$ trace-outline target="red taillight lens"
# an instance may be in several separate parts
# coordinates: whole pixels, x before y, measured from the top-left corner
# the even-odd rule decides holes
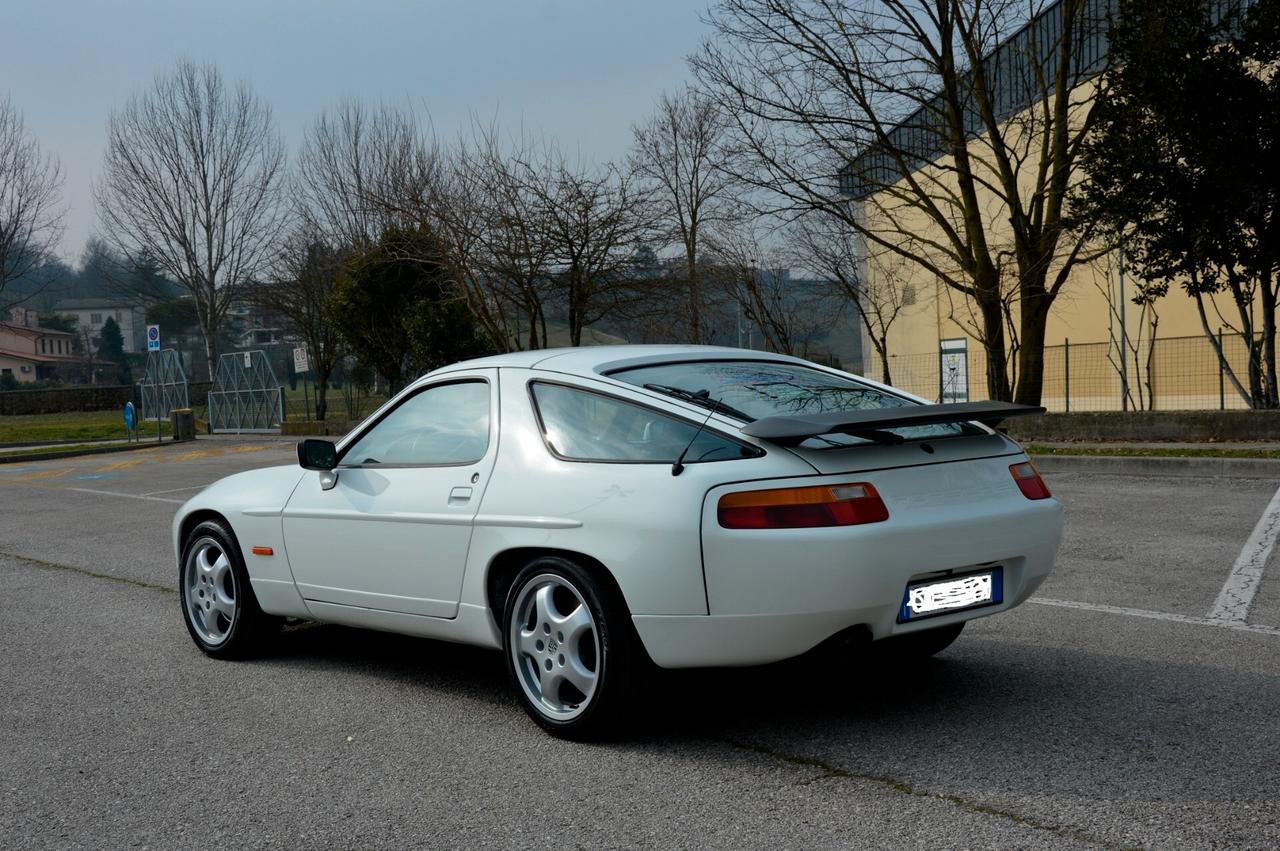
[[[885,504],[873,486],[867,482],[829,486],[774,489],[727,494],[718,502],[718,518],[721,527],[737,529],[805,528],[856,525],[887,520],[889,515]]]
[[[1049,498],[1051,494],[1047,486],[1032,463],[1028,461],[1017,464],[1011,465],[1009,469],[1017,485],[1025,497],[1032,500],[1036,500]]]

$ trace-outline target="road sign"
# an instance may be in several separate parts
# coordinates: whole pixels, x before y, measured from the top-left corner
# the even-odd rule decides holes
[[[123,417],[127,430],[132,432],[136,426],[136,414],[135,407],[131,401],[125,404],[123,412]]]
[[[310,371],[307,350],[305,346],[301,347],[296,347],[293,349],[294,371],[297,374],[304,374]]]
[[[246,369],[252,368],[252,352],[246,350],[243,354],[243,364]]]
[[[147,325],[147,352],[160,351],[161,347],[160,329],[160,325]]]

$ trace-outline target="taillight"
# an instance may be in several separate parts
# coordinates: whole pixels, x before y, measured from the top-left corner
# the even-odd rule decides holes
[[[1028,461],[1010,465],[1009,469],[1017,485],[1025,497],[1032,500],[1036,500],[1049,498],[1051,494],[1047,486],[1032,463]]]
[[[763,490],[726,494],[718,502],[718,519],[722,527],[736,529],[800,528],[842,526],[879,522],[889,519],[887,508],[874,487],[868,483],[847,484]]]

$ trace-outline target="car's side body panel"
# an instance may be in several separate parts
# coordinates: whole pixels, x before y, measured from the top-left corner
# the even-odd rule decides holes
[[[452,618],[456,615],[474,520],[501,445],[496,369],[464,372],[447,384],[464,378],[489,389],[488,441],[482,457],[466,464],[405,466],[381,465],[359,466],[359,459],[346,459],[333,473],[332,487],[322,488],[318,480],[302,480],[290,498],[283,513],[284,533],[299,590],[314,611],[318,603],[375,611],[389,611],[429,617]],[[429,392],[434,382],[426,382],[425,389]]]
[[[568,461],[556,458],[547,448],[529,398],[528,382],[551,380],[588,389],[606,389],[610,394],[686,417],[685,413],[655,401],[647,394],[593,380],[538,370],[502,369],[501,374],[503,437],[499,459],[476,521],[463,597],[466,602],[484,605],[486,572],[502,552],[517,548],[548,548],[580,553],[605,564],[620,587],[633,614],[707,614],[700,534],[695,519],[701,513],[704,494],[714,486],[764,475],[800,475],[813,469],[785,451],[758,458],[687,464],[680,476],[673,476],[669,463],[611,463]]]

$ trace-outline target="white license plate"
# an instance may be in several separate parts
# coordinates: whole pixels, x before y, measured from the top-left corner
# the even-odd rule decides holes
[[[999,574],[994,570],[936,582],[925,583],[908,587],[902,613],[902,620],[999,601]]]

